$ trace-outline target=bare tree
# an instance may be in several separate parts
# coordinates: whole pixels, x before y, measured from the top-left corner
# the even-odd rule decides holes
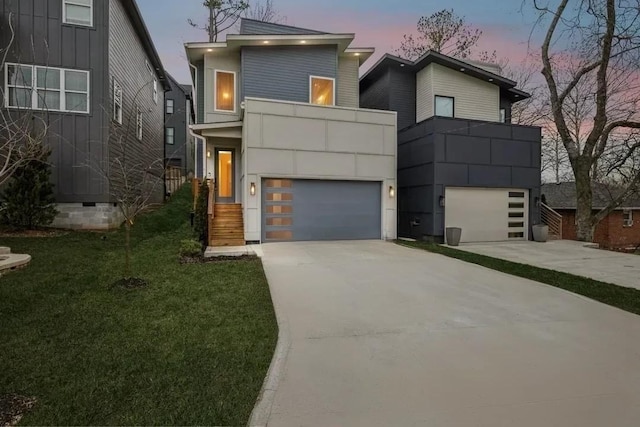
[[[15,39],[15,31],[13,22],[14,14],[9,12],[7,21],[1,30],[7,34],[8,40],[5,46],[0,49],[0,66],[2,70],[6,70],[8,80],[9,93],[5,93],[4,85],[0,90],[3,104],[5,99],[14,104],[15,108],[0,108],[0,186],[6,182],[20,168],[31,160],[39,158],[49,130],[48,120],[46,110],[34,112],[32,85],[33,80],[29,70],[24,70],[19,66],[13,66],[8,67],[7,58],[13,47]]]
[[[640,168],[635,168],[633,162],[640,148],[637,138],[640,121],[637,108],[640,100],[640,85],[637,73],[640,54],[640,9],[637,0],[583,0],[575,2],[569,7],[569,0],[558,0],[556,7],[543,5],[539,0],[533,0],[534,7],[540,12],[540,23],[548,16],[550,19],[541,48],[542,72],[547,88],[552,120],[568,157],[575,178],[577,198],[577,236],[579,240],[592,241],[596,224],[635,192],[640,182]],[[604,162],[610,178],[617,181],[620,189],[608,205],[597,212],[592,211],[594,181],[604,179],[599,175]],[[624,180],[619,172],[625,170]],[[618,160],[610,164],[610,159]]]
[[[395,50],[397,55],[406,59],[415,60],[430,50],[464,59],[470,57],[482,34],[482,31],[469,25],[464,18],[455,14],[453,10],[444,9],[429,16],[420,17],[417,24],[417,35],[405,34],[399,48]],[[480,59],[488,62],[495,58],[495,54],[485,52],[480,54]]]
[[[217,42],[219,35],[235,25],[245,11],[249,8],[249,4],[247,0],[205,0],[202,5],[207,9],[208,15],[207,22],[203,27],[192,19],[188,19],[188,22],[192,27],[201,29],[207,32],[210,43]]]
[[[286,18],[278,11],[274,5],[273,0],[265,0],[264,2],[247,0],[248,6],[245,10],[243,16],[247,18],[265,22],[278,23],[282,23],[286,22]]]

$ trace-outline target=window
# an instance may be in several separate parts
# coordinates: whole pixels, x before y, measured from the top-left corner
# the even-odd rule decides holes
[[[235,112],[235,99],[236,95],[235,82],[235,72],[220,71],[216,70],[215,75],[215,111]]]
[[[623,210],[623,226],[626,227],[632,227],[633,225],[633,211],[631,210]]]
[[[335,105],[335,79],[330,78],[310,76],[310,103],[317,105]]]
[[[506,109],[502,108],[500,110],[500,122],[502,123],[506,123]]]
[[[122,88],[116,80],[114,77],[113,82],[113,120],[122,125],[123,105],[122,107],[123,95]]]
[[[89,72],[85,71],[16,64],[7,64],[5,71],[5,105],[8,107],[55,111],[89,113]]]
[[[166,102],[166,114],[173,114],[174,112],[174,100],[170,99],[167,99]]]
[[[454,106],[455,102],[453,97],[448,97],[435,95],[435,115],[443,117],[454,117]]]
[[[93,0],[63,0],[63,23],[77,25],[93,27]]]
[[[143,139],[143,115],[139,107],[137,107],[136,110],[136,134],[138,139],[141,140]]]
[[[166,128],[165,136],[166,140],[166,144],[171,145],[175,144],[174,143],[175,130],[173,127],[170,127]]]
[[[154,76],[153,78],[153,99],[156,104],[158,103],[158,81]]]

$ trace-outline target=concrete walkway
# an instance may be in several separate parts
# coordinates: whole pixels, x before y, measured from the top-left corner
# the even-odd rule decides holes
[[[464,244],[456,248],[462,250],[516,262],[573,274],[623,286],[640,289],[640,256],[590,248],[583,242],[562,240],[543,243],[529,242],[509,242],[474,244]]]
[[[551,287],[434,254],[377,241],[369,242],[263,244],[265,268],[283,335],[284,349],[270,379],[275,390],[268,426],[564,426],[637,426],[640,412],[640,317]]]

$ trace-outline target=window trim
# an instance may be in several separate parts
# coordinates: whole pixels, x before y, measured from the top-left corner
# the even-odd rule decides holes
[[[119,83],[115,77],[113,77],[113,115],[112,120],[121,125],[123,121],[123,91],[122,87]],[[116,116],[117,95],[116,97],[118,89],[120,93],[120,105],[119,114]]]
[[[31,64],[26,64],[7,62],[4,68],[4,89],[5,93],[4,106],[9,109],[16,109],[80,114],[91,114],[91,78],[90,71],[78,69],[54,67]],[[8,70],[9,66],[20,67],[30,67],[32,71],[32,75],[31,88],[32,92],[31,107],[9,106],[9,86],[14,87],[20,87],[22,86],[9,85]],[[38,69],[45,69],[58,70],[60,73],[59,89],[55,89],[39,88],[43,91],[56,91],[60,93],[60,108],[56,109],[50,108],[42,108],[38,107],[39,95],[38,97],[37,74]],[[66,90],[66,71],[82,73],[86,74],[87,82],[87,91]],[[87,98],[87,107],[86,111],[70,110],[66,108],[66,93],[86,94]]]
[[[221,113],[233,114],[237,113],[237,72],[228,70],[218,69],[214,69],[214,80],[213,84],[214,100],[214,111]],[[217,105],[217,85],[218,73],[225,73],[232,74],[233,76],[234,96],[233,101],[233,110],[219,109]]]
[[[173,99],[167,98],[165,100],[165,114],[174,114],[175,112],[175,102]],[[171,102],[171,110],[169,113],[169,102]]]
[[[623,209],[623,227],[628,228],[633,227],[634,222],[633,221],[633,210],[631,209]],[[629,218],[628,219],[624,218],[627,213],[629,214]]]
[[[166,127],[165,130],[165,144],[168,145],[175,145],[175,127]],[[171,130],[171,143],[168,142],[168,131]]]
[[[309,75],[309,104],[316,106],[323,106],[327,107],[336,106],[336,78],[332,77],[319,76],[315,75]],[[313,100],[312,96],[313,86],[313,79],[328,80],[332,81],[332,86],[333,92],[332,99],[333,103],[329,105],[320,104],[316,104],[312,102]]]
[[[143,141],[143,115],[142,111],[139,106],[136,106],[136,136],[139,141]]]
[[[83,4],[73,0],[62,0],[62,23],[66,25],[81,26],[81,27],[94,28],[94,0],[90,0],[90,5]],[[83,7],[88,7],[90,10],[90,24],[83,24],[75,22],[68,22],[65,12],[65,6],[68,4]]]
[[[455,97],[434,94],[434,108],[433,112],[435,117],[452,118],[456,118],[456,112]],[[437,99],[439,98],[443,98],[450,99],[452,102],[452,115],[450,116],[446,116],[438,115],[437,112]]]

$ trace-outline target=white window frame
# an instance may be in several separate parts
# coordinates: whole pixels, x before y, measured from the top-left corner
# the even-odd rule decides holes
[[[136,136],[139,141],[143,141],[143,114],[139,107],[136,107]]]
[[[122,124],[123,120],[123,91],[122,87],[118,82],[114,76],[113,81],[113,120],[119,124]],[[117,109],[118,104],[121,109],[118,110]],[[119,105],[118,102],[118,92],[119,94]],[[117,110],[118,114],[116,114]]]
[[[322,76],[310,75],[309,78],[309,104],[317,106],[336,106],[336,78]],[[329,105],[317,104],[313,103],[312,93],[313,89],[313,79],[328,80],[332,81],[332,85],[333,93],[332,99],[333,103]]]
[[[175,110],[175,101],[172,99],[167,98],[166,100],[165,98],[165,114],[174,114]],[[171,111],[169,111],[169,103],[171,103]]]
[[[73,0],[62,0],[62,14],[63,24],[79,26],[88,27],[94,27],[94,0],[90,0],[90,5],[83,4]],[[74,22],[68,22],[66,15],[66,5],[68,4],[83,7],[88,7],[90,10],[90,24],[85,24]]]
[[[175,127],[166,127],[165,130],[165,144],[168,145],[175,145]],[[168,142],[169,130],[171,130],[171,143]]]
[[[78,114],[90,114],[91,107],[90,105],[91,99],[90,94],[91,90],[90,72],[85,70],[63,68],[33,65],[29,64],[11,63],[6,63],[4,68],[4,82],[5,98],[4,102],[5,108],[33,110],[63,112]],[[32,71],[32,100],[31,107],[9,106],[9,87],[17,87],[22,88],[22,86],[9,85],[8,70],[10,66],[21,67],[29,67]],[[40,90],[47,91],[55,91],[60,93],[60,108],[56,109],[52,108],[38,108],[38,101],[39,97],[37,83],[37,73],[38,69],[59,70],[60,80],[59,88],[55,89],[51,88],[40,88]],[[87,91],[67,90],[65,86],[66,82],[66,71],[73,72],[84,73],[87,78]],[[66,108],[66,93],[86,94],[87,98],[87,107],[86,111],[70,110]]]
[[[222,113],[233,114],[237,113],[237,73],[234,71],[219,69],[214,69],[214,80],[213,84],[214,98],[214,111]],[[233,75],[233,88],[234,92],[233,103],[233,110],[218,109],[217,102],[217,83],[218,73],[227,73]]]
[[[433,108],[434,116],[438,117],[449,118],[455,118],[456,116],[456,106],[455,97],[451,96],[439,95],[435,94],[437,95],[434,95],[434,101]],[[450,116],[446,116],[438,115],[437,106],[437,102],[438,98],[449,99],[452,101],[452,115]]]
[[[633,221],[633,210],[629,209],[624,209],[623,212],[623,227],[624,227],[628,228],[633,226],[634,222]],[[628,218],[624,217],[628,214]]]

